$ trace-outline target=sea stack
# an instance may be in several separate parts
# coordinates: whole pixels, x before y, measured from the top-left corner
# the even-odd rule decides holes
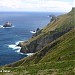
[[[13,25],[9,22],[7,22],[2,26],[5,27],[11,27]]]

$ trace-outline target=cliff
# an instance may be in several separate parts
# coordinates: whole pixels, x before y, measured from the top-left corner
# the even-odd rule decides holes
[[[54,21],[53,21],[46,26],[45,28],[40,31],[40,34],[38,31],[38,35],[36,35],[32,38],[27,41],[24,42],[19,44],[22,48],[21,51],[25,53],[31,52],[35,52],[34,54],[25,58],[14,63],[11,63],[11,64],[0,67],[0,71],[1,69],[4,70],[9,70],[12,72],[8,73],[0,73],[0,75],[75,75],[75,17],[74,12],[75,14],[75,8],[73,8],[69,13],[59,16],[58,15],[58,20]]]
[[[19,44],[22,48],[21,48],[20,52],[25,53],[33,53],[40,50],[48,44],[60,37],[69,31],[73,28],[74,28],[74,23],[73,25],[74,21],[73,17],[74,7],[71,12],[67,14],[59,16],[56,18],[54,15],[52,21],[44,28],[43,29],[38,31],[38,32],[34,34],[36,36],[33,36],[30,40],[29,38],[28,42],[24,42]],[[70,14],[71,13],[73,14]]]

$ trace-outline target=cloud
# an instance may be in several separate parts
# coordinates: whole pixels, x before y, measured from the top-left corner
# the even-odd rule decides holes
[[[75,0],[74,0],[73,5],[74,8],[75,6]]]
[[[20,7],[21,4],[22,6],[22,4],[21,0],[16,1],[18,0],[0,0],[0,7],[6,7],[7,9],[7,7],[11,8],[15,8],[15,9]]]
[[[8,10],[12,10],[21,11],[53,11],[51,12],[56,11],[64,11],[62,12],[66,11],[64,12],[71,10],[72,4],[68,3],[70,2],[65,2],[61,0],[60,1],[58,0],[0,0],[0,8],[5,8],[7,9],[8,7]],[[5,9],[3,9],[3,10],[4,10]]]

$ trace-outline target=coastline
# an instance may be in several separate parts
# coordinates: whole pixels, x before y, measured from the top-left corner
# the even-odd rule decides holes
[[[24,53],[20,52],[21,48],[19,45],[19,43],[25,42],[23,41],[19,41],[14,44],[8,45],[8,47],[12,49],[19,54],[24,55],[25,55],[29,56],[35,54],[33,53]]]
[[[15,41],[17,41],[16,39],[15,41],[11,42],[5,46],[10,50],[11,50],[11,52],[13,52],[13,55],[15,53],[15,55],[17,55],[21,57],[21,56],[28,55],[29,56],[29,55],[32,55],[33,53],[36,53],[31,50],[32,52],[22,53],[22,52],[20,52],[20,51],[22,47],[19,46],[17,46],[18,44],[16,44],[16,42]],[[36,35],[34,34],[34,32],[31,32],[34,36],[31,36],[30,39],[35,37]],[[35,29],[31,30],[28,32],[35,30]],[[47,23],[44,25],[47,26]],[[15,29],[17,27],[15,26],[15,28],[12,29]],[[26,41],[22,41],[22,42],[26,42]],[[21,39],[18,39],[18,40],[21,40]],[[32,43],[35,43],[36,41]],[[39,33],[37,35],[39,35]],[[4,29],[5,30],[5,28]],[[28,42],[29,43],[29,41]],[[8,46],[8,45],[10,45]],[[15,45],[17,45],[15,46]],[[11,47],[9,48],[9,47]],[[20,34],[19,35],[20,35]],[[10,48],[11,48],[11,49]],[[30,50],[30,49],[29,49]],[[9,52],[10,52],[10,51]],[[15,57],[15,56],[14,57]]]

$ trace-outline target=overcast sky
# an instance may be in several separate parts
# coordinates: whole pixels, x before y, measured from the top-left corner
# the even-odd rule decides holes
[[[40,12],[38,11],[49,12],[66,12],[70,11],[73,6],[74,8],[75,2],[75,0],[0,0],[0,11],[33,11]]]

